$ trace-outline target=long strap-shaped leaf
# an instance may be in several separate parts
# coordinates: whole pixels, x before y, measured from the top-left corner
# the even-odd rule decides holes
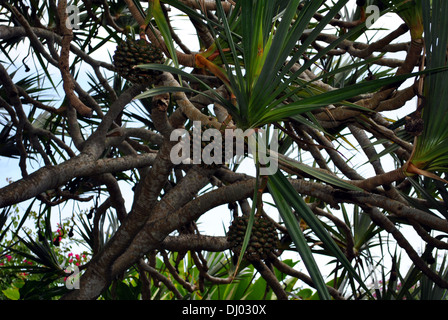
[[[268,183],[269,190],[274,200],[278,210],[288,230],[288,232],[296,247],[312,279],[321,299],[325,300],[329,300],[331,299],[324,280],[317,264],[302,232],[296,218],[291,209],[291,206],[286,201],[276,183],[271,180]]]
[[[148,23],[152,15],[154,19],[164,40],[171,57],[170,57],[173,61],[176,67],[179,66],[173,39],[172,39],[170,30],[168,22],[167,22],[160,3],[160,0],[153,0],[149,1],[149,5],[147,19],[146,17]]]
[[[351,184],[337,177],[332,175],[303,164],[297,161],[291,160],[285,157],[281,156],[280,157],[279,161],[295,167],[304,172],[314,177],[331,185],[341,188],[353,191],[362,191],[364,190]]]
[[[345,100],[363,93],[370,92],[381,87],[396,83],[401,82],[409,78],[432,72],[443,70],[443,68],[437,68],[439,69],[426,70],[418,72],[391,77],[365,82],[358,83],[354,85],[331,91],[329,91],[294,102],[276,108],[270,107],[270,110],[265,110],[262,114],[258,115],[257,119],[252,125],[255,127],[268,123],[277,122],[296,115],[317,109],[318,108],[324,106],[338,103],[342,103],[356,109],[367,111],[367,109],[357,105],[349,103]],[[373,110],[368,111],[375,112]]]
[[[297,192],[286,178],[281,171],[277,171],[277,173],[269,176],[268,185],[271,194],[276,194],[280,193],[287,203],[293,208],[315,233],[317,236],[327,247],[334,255],[335,257],[355,280],[368,292],[368,290],[364,283],[340,249],[330,236],[322,224],[315,216],[303,199]],[[283,217],[281,217],[290,223],[294,217],[294,224],[299,224],[294,216],[289,216]],[[298,227],[287,226],[289,232],[294,232]],[[290,231],[289,227],[294,228]],[[307,271],[311,273],[311,269]]]

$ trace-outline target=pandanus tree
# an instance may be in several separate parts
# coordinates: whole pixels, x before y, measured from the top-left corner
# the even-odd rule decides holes
[[[441,175],[447,169],[446,70],[448,5],[443,1],[411,0],[356,1],[293,0],[187,1],[176,0],[77,2],[68,5],[65,1],[39,3],[2,0],[0,38],[5,58],[0,66],[0,107],[4,109],[1,156],[18,158],[17,168],[23,176],[0,190],[2,238],[14,227],[6,222],[13,206],[33,199],[11,236],[23,245],[19,249],[12,241],[1,248],[1,255],[21,254],[40,267],[11,266],[44,275],[40,283],[23,287],[21,296],[51,295],[68,299],[165,298],[278,298],[363,299],[424,297],[432,282],[443,293],[448,287],[444,263],[437,265],[432,251],[448,249],[443,239],[448,231],[446,182]],[[54,285],[66,275],[58,260],[50,222],[56,208],[63,209],[69,203],[78,204],[66,218],[90,250],[89,261],[80,267],[82,275],[77,289]],[[229,206],[224,236],[203,235],[200,230],[200,219],[210,211]],[[375,246],[392,253],[391,244],[383,242],[384,234],[391,236],[413,264],[406,276],[399,269],[400,253],[392,255],[392,267],[373,257]],[[378,9],[374,21],[387,14],[403,19],[374,41],[370,37],[372,6]],[[216,140],[201,141],[182,161],[172,161],[178,155],[179,139],[210,131]],[[196,35],[199,46],[194,49],[185,43],[174,25],[180,14],[188,18],[188,31]],[[239,145],[221,146],[228,136],[231,141],[241,137],[242,156],[252,158],[253,175],[240,171],[241,162],[235,155]],[[411,226],[426,244],[423,254],[418,253],[397,226]],[[210,149],[221,163],[194,162],[194,155]],[[390,284],[374,291],[368,284],[378,271]],[[382,114],[407,108],[415,100],[415,110],[395,120]],[[31,215],[36,219],[36,233],[23,235],[22,228]],[[325,274],[317,256],[330,257],[331,274]],[[17,56],[29,72],[31,59],[35,64],[34,77],[23,75]],[[397,167],[387,173],[381,164],[388,159]],[[358,168],[351,166],[361,155],[369,160]],[[28,56],[19,56],[20,48],[30,43]],[[361,172],[371,165],[375,174],[366,178]],[[301,290],[303,283],[315,290],[314,296]],[[403,59],[388,57],[395,52],[403,52]],[[306,273],[294,268],[301,263]],[[29,173],[30,163],[39,167]],[[284,258],[290,252],[295,259]],[[405,42],[396,40],[408,35]],[[62,92],[62,100],[54,92]]]

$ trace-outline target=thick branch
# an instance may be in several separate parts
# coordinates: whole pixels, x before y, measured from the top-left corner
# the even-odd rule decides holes
[[[95,161],[94,157],[84,154],[82,154],[63,163],[57,166],[47,166],[42,168],[22,179],[6,186],[0,190],[0,208],[19,203],[35,197],[41,193],[51,189],[54,189],[66,183],[76,177],[90,176],[104,173],[125,171],[130,169],[148,166],[152,164],[155,158],[155,154],[147,154],[135,156],[130,156],[114,159],[102,159]]]
[[[267,283],[272,289],[276,295],[278,300],[287,300],[288,298],[287,294],[281,285],[273,272],[261,261],[253,261],[252,263],[257,270],[262,276],[266,281]]]
[[[194,219],[187,219],[177,214],[176,209],[184,208],[186,203],[196,196],[197,192],[209,183],[212,169],[197,170],[196,168],[192,168],[184,178],[167,194],[157,204],[152,211],[150,216],[144,226],[129,245],[126,250],[114,263],[112,270],[112,274],[118,274],[124,270],[136,260],[150,250],[155,249],[158,245],[168,234],[184,225]]]
[[[59,0],[58,5],[58,12],[60,20],[60,27],[63,34],[61,51],[58,65],[62,76],[64,90],[71,105],[83,116],[90,117],[92,114],[92,110],[85,105],[74,93],[74,85],[72,77],[69,70],[69,62],[70,44],[73,37],[73,33],[72,30],[66,27],[66,21],[68,17],[66,11],[67,4],[66,0]]]
[[[221,237],[211,236],[192,234],[183,234],[178,236],[169,236],[164,239],[157,247],[157,249],[162,249],[179,252],[191,250],[192,251],[199,251],[220,252],[224,251],[230,248],[230,243],[228,242],[226,237]]]
[[[438,231],[448,232],[448,222],[434,215],[431,215],[425,212],[408,206],[398,201],[393,200],[381,195],[364,192],[345,192],[339,191],[333,194],[338,201],[349,202],[357,204],[361,206],[365,205],[369,205],[373,207],[381,208],[387,211],[391,214],[394,214],[399,217],[404,219],[408,219],[411,221],[415,221],[422,225],[426,226]]]
[[[164,283],[169,290],[179,299],[183,299],[183,295],[179,292],[175,286],[168,278],[161,274],[154,268],[149,265],[142,260],[139,263],[139,265],[142,269],[146,271],[155,279]]]

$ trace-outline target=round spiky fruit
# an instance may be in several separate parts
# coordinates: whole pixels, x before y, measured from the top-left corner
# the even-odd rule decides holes
[[[118,74],[124,78],[134,83],[149,83],[154,82],[157,76],[162,72],[148,69],[136,68],[137,65],[154,63],[163,64],[165,59],[161,50],[149,42],[142,38],[136,40],[128,38],[120,43],[119,43],[114,53],[113,62]]]
[[[273,223],[265,217],[261,215],[255,215],[250,239],[243,257],[250,261],[267,258],[271,252],[274,252],[278,244],[278,237],[276,229]],[[228,239],[231,244],[233,253],[237,256],[240,256],[242,245],[245,235],[249,218],[248,216],[242,216],[234,219],[234,220],[230,226],[227,235]]]

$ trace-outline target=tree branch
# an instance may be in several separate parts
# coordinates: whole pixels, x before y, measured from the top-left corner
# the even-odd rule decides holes
[[[57,166],[46,166],[30,174],[26,178],[19,180],[0,189],[0,208],[19,203],[32,198],[47,190],[54,189],[66,183],[76,177],[90,176],[105,173],[125,171],[134,168],[145,167],[151,165],[155,159],[155,154],[146,154],[135,156],[127,156],[115,159],[102,159],[95,161],[94,157],[85,154],[81,154]]]
[[[58,13],[60,21],[60,28],[63,34],[61,48],[60,56],[58,64],[62,77],[64,90],[71,105],[83,116],[87,117],[91,117],[93,111],[85,105],[74,93],[74,85],[72,77],[69,70],[69,62],[70,44],[73,37],[73,33],[72,30],[66,27],[66,21],[68,17],[66,10],[67,4],[66,0],[59,0],[58,5]]]
[[[175,286],[168,278],[161,274],[154,268],[149,265],[142,260],[139,261],[139,266],[144,270],[148,272],[153,278],[164,283],[169,290],[179,299],[183,299],[183,295],[179,292]]]
[[[311,278],[307,275],[303,273],[292,268],[281,261],[276,257],[272,255],[271,255],[270,259],[274,266],[280,271],[284,273],[297,278],[301,280],[312,287],[315,287],[314,283]],[[329,286],[327,286],[327,288],[331,296],[337,300],[346,300],[342,297],[341,293],[334,288]]]
[[[185,251],[199,251],[220,252],[224,251],[230,248],[230,244],[227,240],[227,237],[208,236],[204,235],[192,234],[182,234],[178,236],[169,236],[164,239],[161,243],[157,245],[157,249],[161,249],[178,252]]]

